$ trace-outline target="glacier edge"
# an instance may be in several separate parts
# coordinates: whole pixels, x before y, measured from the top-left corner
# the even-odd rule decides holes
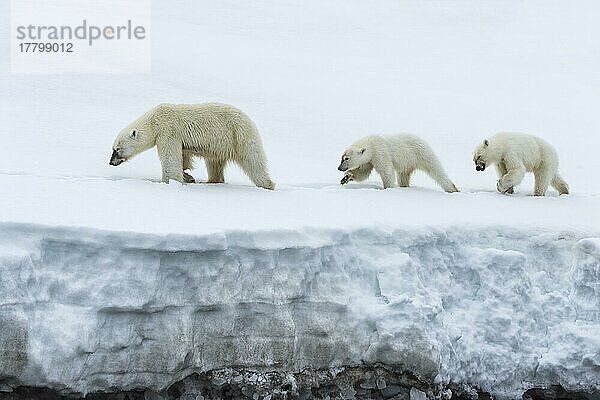
[[[498,398],[516,398],[530,388],[560,385],[566,389],[598,394],[600,387],[600,243],[600,235],[498,226],[336,230],[266,231],[221,232],[210,235],[158,235],[2,223],[0,227],[0,354],[0,381],[12,387],[20,385],[52,388],[68,394],[143,389],[160,391],[196,372],[200,373],[233,367],[263,371],[292,372],[383,364],[406,370],[441,393],[449,384],[480,388]]]

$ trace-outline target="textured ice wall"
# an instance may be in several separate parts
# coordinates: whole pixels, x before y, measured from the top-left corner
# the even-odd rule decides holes
[[[500,397],[519,397],[527,388],[561,384],[567,389],[592,392],[600,390],[600,239],[581,239],[581,234],[540,232],[499,227],[395,230],[236,232],[205,236],[161,236],[3,224],[0,230],[0,381],[12,385],[42,386],[81,393],[141,388],[160,390],[194,372],[230,367],[244,367],[262,370],[293,371],[379,363],[408,369],[424,382],[443,387],[450,382],[478,387]]]

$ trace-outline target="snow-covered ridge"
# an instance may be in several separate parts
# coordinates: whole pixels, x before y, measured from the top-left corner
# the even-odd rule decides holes
[[[203,235],[160,235],[3,223],[0,227],[0,353],[11,355],[0,359],[0,380],[11,385],[41,386],[82,393],[143,388],[158,391],[196,371],[209,371],[233,366],[268,371],[295,371],[380,363],[404,368],[435,388],[442,389],[450,382],[483,389],[499,397],[516,398],[529,388],[559,384],[570,390],[593,392],[600,390],[600,312],[600,239],[595,235],[497,227],[467,227],[386,229],[307,229],[296,231],[232,231]]]

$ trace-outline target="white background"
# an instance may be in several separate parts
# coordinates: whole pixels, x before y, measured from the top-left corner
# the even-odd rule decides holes
[[[0,175],[5,198],[3,220],[43,220],[30,212],[43,211],[48,223],[95,224],[109,228],[118,223],[105,215],[113,213],[126,220],[136,210],[125,207],[126,202],[144,202],[147,213],[161,213],[169,201],[178,205],[169,211],[183,215],[170,229],[197,229],[212,218],[215,229],[225,226],[224,213],[234,217],[231,226],[240,226],[240,217],[254,212],[255,218],[247,226],[282,224],[293,217],[298,224],[377,223],[383,221],[440,223],[451,213],[458,220],[551,223],[566,227],[574,218],[593,227],[598,216],[600,120],[600,7],[596,1],[376,1],[180,1],[153,1],[152,6],[152,72],[147,74],[65,74],[19,75],[9,73],[9,2],[0,2],[0,48],[5,56],[0,63]],[[278,190],[274,193],[235,191],[239,188],[255,189],[234,165],[227,169],[228,186],[190,185],[180,189],[150,183],[160,180],[160,166],[154,149],[116,168],[108,165],[112,143],[118,131],[149,108],[161,102],[192,103],[209,101],[228,102],[246,111],[258,124]],[[378,175],[365,185],[337,186],[341,173],[336,170],[342,149],[364,134],[412,132],[428,140],[462,193],[448,198],[423,174],[415,178],[416,189],[365,193],[381,186]],[[498,131],[521,131],[541,136],[558,148],[561,173],[571,186],[573,195],[538,202],[528,198],[534,186],[529,175],[515,196],[501,196],[495,191],[496,171],[475,172],[471,151],[482,139]],[[320,190],[303,193],[284,191],[291,187],[340,189],[331,200]],[[211,212],[200,207],[210,199],[225,212]],[[190,226],[187,216],[200,211],[201,224]],[[201,161],[193,174],[199,181],[207,177]],[[94,189],[74,179],[97,179]],[[113,182],[133,177],[145,185]],[[264,212],[282,214],[278,219],[260,218]],[[81,219],[73,217],[76,202],[82,206]],[[312,211],[301,211],[310,204]]]

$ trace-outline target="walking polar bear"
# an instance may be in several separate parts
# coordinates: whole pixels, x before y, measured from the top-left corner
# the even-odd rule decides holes
[[[338,170],[346,173],[340,183],[343,185],[351,181],[362,181],[368,178],[373,169],[379,174],[382,180],[384,189],[394,187],[396,183],[401,187],[409,187],[411,176],[415,170],[423,170],[447,192],[458,192],[457,188],[444,171],[438,159],[429,145],[417,136],[406,134],[389,136],[369,136],[358,140],[343,152]]]
[[[254,123],[245,113],[230,105],[218,103],[204,103],[202,104],[161,104],[151,109],[122,130],[114,141],[110,165],[117,166],[144,151],[156,146],[162,167],[162,181],[168,183],[170,179],[182,182],[194,183],[194,178],[184,171],[193,168],[193,157],[204,157],[208,175],[208,183],[224,183],[224,167],[230,161],[236,162],[257,187],[273,190],[275,186],[267,171],[267,162],[258,131]]]
[[[533,172],[535,179],[534,196],[544,196],[550,184],[561,194],[569,194],[569,186],[558,173],[558,155],[552,146],[540,138],[530,135],[519,133],[499,133],[479,143],[474,152],[473,159],[477,171],[484,171],[486,167],[495,164],[498,177],[497,188],[498,192],[513,194],[515,186],[519,185],[523,179],[526,172]]]

